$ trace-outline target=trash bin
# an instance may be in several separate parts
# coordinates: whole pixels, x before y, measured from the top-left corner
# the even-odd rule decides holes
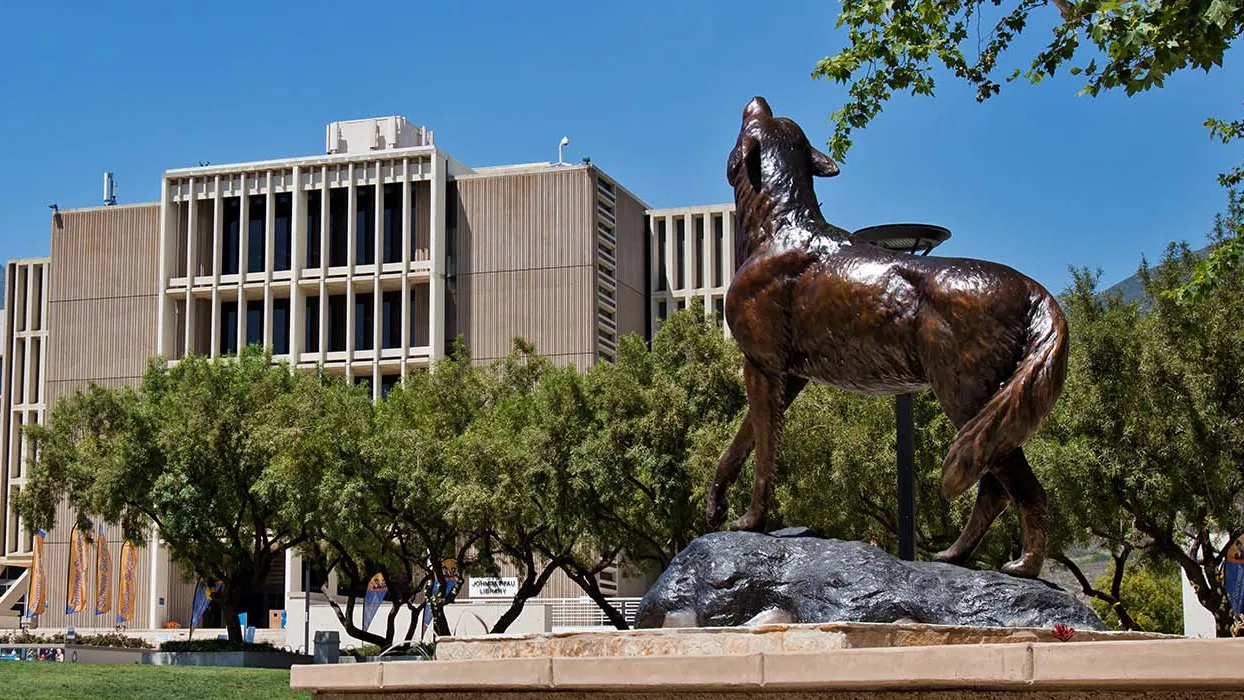
[[[314,664],[335,664],[339,662],[340,652],[340,639],[338,631],[316,631],[314,635],[313,647],[314,651]]]

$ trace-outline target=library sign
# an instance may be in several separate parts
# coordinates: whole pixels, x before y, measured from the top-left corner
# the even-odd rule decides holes
[[[469,598],[473,599],[482,598],[512,598],[518,593],[518,577],[470,577],[469,582]]]

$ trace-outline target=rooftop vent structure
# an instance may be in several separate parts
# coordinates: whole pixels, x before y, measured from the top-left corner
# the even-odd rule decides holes
[[[329,122],[326,127],[326,154],[361,153],[382,150],[434,145],[433,132],[425,127],[413,125],[401,115],[354,120]]]

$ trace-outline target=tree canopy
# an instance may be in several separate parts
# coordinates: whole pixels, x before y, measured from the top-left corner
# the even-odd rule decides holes
[[[232,641],[243,639],[237,615],[250,593],[266,579],[274,561],[307,535],[304,522],[289,517],[289,504],[305,497],[276,479],[270,468],[279,441],[279,405],[298,395],[313,376],[295,374],[252,347],[233,359],[187,358],[172,366],[158,360],[149,367],[138,389],[89,387],[57,401],[47,425],[28,427],[35,456],[27,483],[14,504],[31,528],[52,528],[57,505],[66,498],[87,533],[92,517],[123,526],[126,537],[138,543],[155,536],[167,544],[172,559],[197,578],[223,586],[218,596]]]
[[[1190,67],[1208,71],[1222,63],[1225,52],[1244,27],[1244,4],[1235,0],[1210,0],[1206,2],[1130,2],[1122,0],[956,0],[949,2],[930,0],[843,0],[837,25],[847,29],[848,45],[817,63],[811,75],[849,85],[847,102],[833,114],[834,132],[829,144],[834,157],[843,159],[851,144],[851,133],[872,121],[896,91],[933,96],[939,68],[974,87],[979,102],[999,93],[1002,83],[1024,78],[1035,85],[1063,70],[1083,78],[1082,92],[1095,96],[1103,91],[1119,89],[1129,95],[1161,87],[1170,74]],[[1044,45],[1018,41],[1022,33],[1033,28],[1050,32]]]
[[[367,389],[317,372],[293,372],[251,347],[234,359],[187,358],[173,366],[154,363],[138,389],[90,387],[56,403],[48,426],[30,428],[37,458],[17,506],[32,527],[48,527],[62,497],[82,516],[120,524],[137,540],[156,530],[186,571],[222,583],[227,622],[284,548],[296,547],[324,570],[335,570],[347,594],[346,609],[334,606],[349,635],[384,646],[412,638],[417,626],[395,629],[398,613],[429,611],[437,634],[448,634],[445,560],[456,559],[458,576],[495,575],[507,564],[519,575],[519,591],[489,631],[503,632],[559,570],[582,589],[620,629],[629,623],[603,592],[600,576],[608,567],[655,575],[704,528],[704,496],[709,477],[745,408],[738,351],[697,303],[664,321],[650,343],[635,335],[621,339],[617,361],[580,369],[558,366],[520,338],[507,356],[487,364],[473,361],[463,342],[430,368],[414,371],[377,403]],[[1147,308],[1097,291],[1097,276],[1081,270],[1061,299],[1073,331],[1067,386],[1054,414],[1026,449],[1051,499],[1049,551],[1115,624],[1129,628],[1170,629],[1169,573],[1180,568],[1227,635],[1232,623],[1223,584],[1221,536],[1239,536],[1244,520],[1244,434],[1238,420],[1244,398],[1244,271],[1228,270],[1214,287],[1182,300],[1168,296],[1197,266],[1188,246],[1173,246],[1158,265],[1141,267]],[[870,541],[893,551],[897,541],[894,401],[812,386],[789,408],[774,514],[776,525],[805,525],[833,537]],[[940,464],[956,432],[927,391],[915,398],[919,552],[940,551],[953,539],[972,508],[969,495],[948,503],[939,496]],[[1019,545],[1014,517],[1008,513],[991,529],[974,562],[991,569],[1013,557]],[[388,582],[386,622],[379,629],[355,624],[356,603],[377,571]],[[1083,573],[1075,553],[1096,546],[1111,555],[1112,574],[1099,578]],[[745,478],[729,495],[736,510],[746,505]]]

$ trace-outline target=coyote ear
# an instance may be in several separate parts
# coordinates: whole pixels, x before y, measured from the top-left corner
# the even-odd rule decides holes
[[[834,160],[814,147],[810,147],[811,157],[814,175],[822,177],[832,177],[838,175],[840,171],[838,166]]]

